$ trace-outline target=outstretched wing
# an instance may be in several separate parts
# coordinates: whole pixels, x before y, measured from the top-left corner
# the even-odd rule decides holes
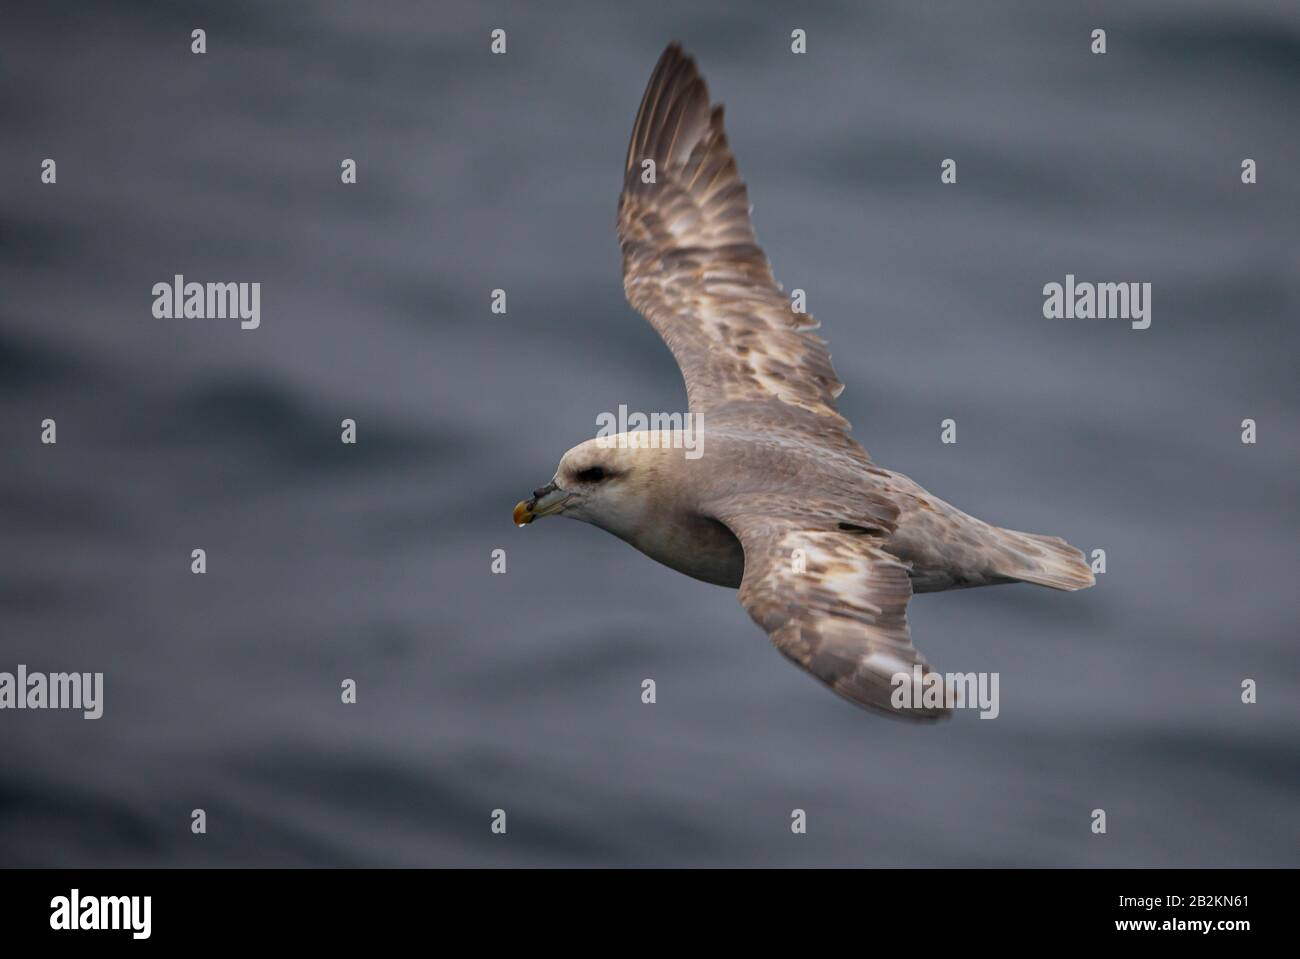
[[[951,714],[946,706],[926,708],[910,689],[908,701],[892,702],[900,673],[911,687],[915,665],[920,665],[922,678],[931,672],[926,660],[912,645],[905,611],[913,593],[907,565],[881,550],[879,538],[868,533],[822,528],[822,521],[789,516],[776,516],[758,510],[722,512],[718,516],[740,540],[745,554],[745,571],[739,591],[740,602],[782,653],[846,699],[869,709],[912,720],[935,720]]]
[[[645,316],[668,345],[683,373],[691,411],[702,414],[704,425],[728,423],[822,439],[824,443],[866,461],[866,453],[848,437],[849,424],[836,410],[834,400],[844,388],[833,371],[825,342],[811,332],[818,325],[810,315],[797,313],[773,275],[751,225],[748,194],[725,135],[722,106],[710,106],[708,91],[693,61],[674,43],[664,51],[647,86],[631,135],[618,214],[618,232],[623,255],[625,292],[631,304]]]

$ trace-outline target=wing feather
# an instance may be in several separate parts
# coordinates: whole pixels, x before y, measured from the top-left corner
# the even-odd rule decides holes
[[[902,719],[926,721],[949,717],[948,706],[928,707],[914,701],[902,707],[894,706],[895,677],[903,673],[911,683],[914,665],[920,665],[923,677],[932,672],[923,655],[912,645],[906,612],[912,591],[907,565],[882,550],[879,537],[823,528],[815,517],[776,516],[764,511],[722,513],[719,517],[741,541],[745,556],[745,572],[739,591],[740,602],[783,654],[842,696],[860,706]]]
[[[708,422],[813,438],[867,463],[866,453],[848,436],[849,426],[833,403],[843,388],[832,367],[825,341],[811,332],[819,325],[810,315],[797,313],[775,277],[751,226],[749,196],[724,130],[724,108],[710,105],[709,92],[693,61],[674,43],[665,50],[648,83],[632,129],[619,208],[618,233],[623,254],[625,291],[630,303],[647,318],[672,351],[685,379],[690,409]],[[643,182],[644,160],[654,160],[654,182]]]

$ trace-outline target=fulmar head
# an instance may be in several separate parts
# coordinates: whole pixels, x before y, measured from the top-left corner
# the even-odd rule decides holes
[[[651,447],[648,433],[628,433],[591,439],[569,450],[562,458],[551,482],[534,491],[531,499],[519,502],[514,508],[513,521],[521,527],[540,517],[560,514],[587,522],[619,535],[625,535],[640,524],[650,508],[650,497],[665,460],[668,444]]]

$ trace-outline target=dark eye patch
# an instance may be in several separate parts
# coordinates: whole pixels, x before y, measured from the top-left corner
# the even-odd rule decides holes
[[[583,482],[601,482],[605,477],[605,471],[600,466],[595,466],[582,470],[577,475],[578,479]]]

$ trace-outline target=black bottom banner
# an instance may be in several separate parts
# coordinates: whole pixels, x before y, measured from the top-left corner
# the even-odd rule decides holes
[[[296,946],[400,943],[430,932],[462,931],[489,936],[495,946],[511,940],[568,945],[682,941],[769,944],[773,920],[782,923],[789,934],[832,935],[911,950],[933,935],[936,946],[1040,942],[1051,936],[1070,942],[1210,943],[1229,948],[1261,932],[1281,933],[1283,890],[1293,877],[1281,870],[624,870],[620,871],[482,870],[0,870],[0,917],[7,943],[91,947],[156,942],[171,946],[214,946],[287,942]]]

